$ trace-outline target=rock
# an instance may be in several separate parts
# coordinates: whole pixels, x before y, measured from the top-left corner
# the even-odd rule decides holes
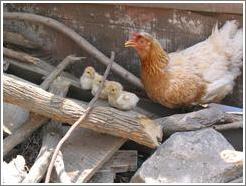
[[[227,162],[221,157],[221,153],[225,150],[234,150],[230,143],[218,132],[210,128],[208,129],[204,129],[188,132],[178,132],[174,134],[162,144],[150,158],[146,160],[135,174],[131,180],[131,182],[160,183],[215,183],[228,182],[241,176],[243,172],[243,165],[242,161],[231,162]]]

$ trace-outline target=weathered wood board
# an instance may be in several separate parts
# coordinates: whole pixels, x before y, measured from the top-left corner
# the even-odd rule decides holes
[[[97,133],[87,129],[80,128],[75,130],[72,136],[63,145],[61,150],[63,155],[65,167],[66,171],[71,178],[72,182],[82,183],[83,182],[87,182],[93,175],[96,172],[102,167],[104,163],[110,159],[111,157],[120,147],[127,140],[120,138],[114,137],[109,135]]]

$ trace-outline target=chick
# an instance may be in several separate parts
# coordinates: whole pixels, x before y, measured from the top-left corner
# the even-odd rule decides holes
[[[124,110],[130,110],[136,107],[137,103],[139,100],[139,98],[134,94],[129,92],[123,91],[123,88],[121,84],[117,82],[113,81],[111,81],[107,83],[106,87],[106,91],[108,94],[108,101],[110,105],[119,109]]]
[[[85,90],[88,90],[92,89],[92,83],[95,76],[96,72],[94,68],[90,66],[89,66],[87,67],[86,67],[83,74],[80,79],[81,88]]]
[[[96,73],[92,83],[92,88],[91,92],[93,96],[94,94],[94,97],[99,88],[102,83],[103,77],[103,76],[97,73]],[[105,87],[108,82],[109,81],[105,80],[104,87],[103,87],[100,95],[99,98],[104,99],[108,99],[108,95],[106,91],[105,92]]]

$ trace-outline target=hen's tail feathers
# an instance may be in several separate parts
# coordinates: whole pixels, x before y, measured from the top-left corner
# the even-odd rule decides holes
[[[238,29],[239,23],[235,20],[230,20],[232,21],[227,21],[219,30],[218,28],[218,24],[216,23],[213,29],[212,34],[209,38],[211,42],[216,48],[225,58],[227,63],[226,66],[228,66],[228,70],[231,71],[235,79],[239,74],[240,76],[240,69],[242,65],[243,51],[243,31],[242,29]]]
[[[234,84],[233,80],[229,78],[225,78],[218,80],[208,85],[206,93],[206,95],[202,97],[201,102],[204,103],[214,102],[218,102],[224,98],[227,94],[232,92]]]

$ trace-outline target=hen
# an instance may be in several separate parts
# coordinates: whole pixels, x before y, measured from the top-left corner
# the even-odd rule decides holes
[[[234,80],[240,75],[240,67],[242,66],[243,48],[243,34],[242,29],[238,29],[238,22],[234,21],[227,21],[220,30],[216,24],[212,32],[212,33],[208,39],[186,49],[168,54],[163,50],[159,42],[149,34],[143,32],[141,33],[134,33],[132,38],[125,43],[125,47],[133,47],[139,55],[141,63],[141,80],[148,95],[152,100],[170,108],[175,108],[199,104],[203,104],[211,102],[218,102],[223,99],[226,95],[232,92],[234,84]]]

